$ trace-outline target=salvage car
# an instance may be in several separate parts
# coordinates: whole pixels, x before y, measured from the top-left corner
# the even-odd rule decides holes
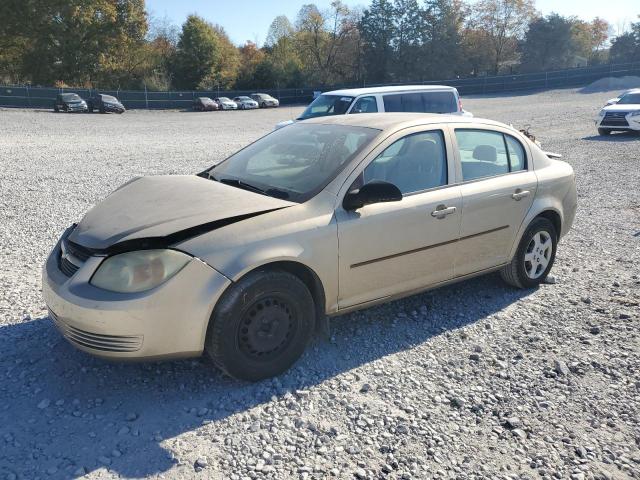
[[[259,104],[260,108],[274,108],[279,106],[279,100],[275,98],[268,94],[262,93],[255,93],[250,95],[251,98]]]
[[[498,270],[506,282],[518,288],[532,288],[544,281],[553,265],[559,240],[571,229],[577,203],[574,173],[570,164],[551,157],[518,130],[498,122],[447,115],[393,114],[385,115],[367,114],[318,118],[272,132],[197,175],[173,175],[136,178],[123,185],[66,230],[49,255],[43,270],[43,295],[52,319],[66,339],[82,351],[110,359],[149,359],[198,356],[205,352],[224,372],[239,379],[260,380],[287,370],[302,354],[316,327],[326,328],[326,318]]]
[[[57,112],[63,111],[64,112],[88,112],[88,107],[86,101],[80,97],[77,93],[61,93],[56,96],[53,107],[54,111]]]
[[[248,109],[255,109],[259,108],[259,104],[254,100],[247,96],[237,96],[232,100],[237,104],[239,109],[245,110]]]
[[[193,102],[193,110],[202,112],[207,111],[215,111],[220,109],[220,104],[208,97],[197,97]]]
[[[92,112],[97,109],[100,113],[107,113],[112,112],[116,113],[121,114],[125,112],[125,108],[123,104],[115,97],[110,95],[102,94],[96,94],[88,100],[88,111]]]
[[[625,93],[613,104],[605,106],[598,114],[595,120],[596,126],[600,135],[608,135],[615,131],[629,131],[640,132],[640,89],[635,89]]]
[[[220,97],[214,99],[216,103],[220,106],[220,110],[237,110],[238,108],[238,104],[232,100],[227,97]]]

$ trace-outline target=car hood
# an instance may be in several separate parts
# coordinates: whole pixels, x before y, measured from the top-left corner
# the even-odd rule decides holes
[[[90,249],[101,250],[117,249],[129,244],[141,245],[141,240],[147,241],[147,246],[168,245],[259,214],[295,205],[291,202],[266,196],[193,175],[175,176],[139,177],[123,185],[89,211],[69,236],[69,240]]]
[[[604,107],[603,111],[607,112],[620,112],[622,111],[627,112],[632,111],[636,111],[640,110],[640,104],[615,104]]]

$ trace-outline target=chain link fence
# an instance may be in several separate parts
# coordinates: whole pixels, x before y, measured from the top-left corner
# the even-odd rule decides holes
[[[604,77],[640,76],[640,62],[623,64],[614,64],[526,74],[490,76],[462,78],[434,81],[422,81],[406,83],[388,83],[383,85],[401,85],[416,84],[431,85],[442,84],[456,87],[461,95],[484,94],[493,94],[529,90],[585,86]],[[96,90],[80,88],[54,88],[23,86],[0,86],[0,106],[16,107],[51,108],[57,93],[74,92],[87,99],[97,92],[115,96],[129,109],[189,109],[196,97],[227,97],[231,98],[241,95],[248,95],[257,91],[237,90],[190,91],[168,91]],[[316,91],[325,91],[341,88],[352,88],[378,86],[383,84],[346,84],[332,87],[277,89],[262,89],[259,93],[267,93],[280,100],[281,105],[307,104],[312,100]]]

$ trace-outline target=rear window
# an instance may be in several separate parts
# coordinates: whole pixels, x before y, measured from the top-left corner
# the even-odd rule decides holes
[[[384,95],[383,99],[386,112],[409,112],[432,113],[453,113],[458,111],[458,104],[454,93],[449,91],[441,92],[419,92]]]

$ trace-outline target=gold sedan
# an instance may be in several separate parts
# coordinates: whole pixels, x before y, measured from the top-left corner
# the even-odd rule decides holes
[[[65,232],[49,256],[43,271],[43,294],[57,327],[72,344],[87,352],[112,359],[147,359],[196,356],[206,352],[221,369],[238,379],[257,380],[282,373],[299,358],[316,328],[328,317],[498,270],[510,285],[531,289],[544,280],[552,267],[558,243],[571,227],[578,202],[572,166],[544,152],[526,136],[506,125],[487,120],[457,116],[393,113],[328,117],[297,123],[269,134],[198,175],[139,177],[120,187]]]

